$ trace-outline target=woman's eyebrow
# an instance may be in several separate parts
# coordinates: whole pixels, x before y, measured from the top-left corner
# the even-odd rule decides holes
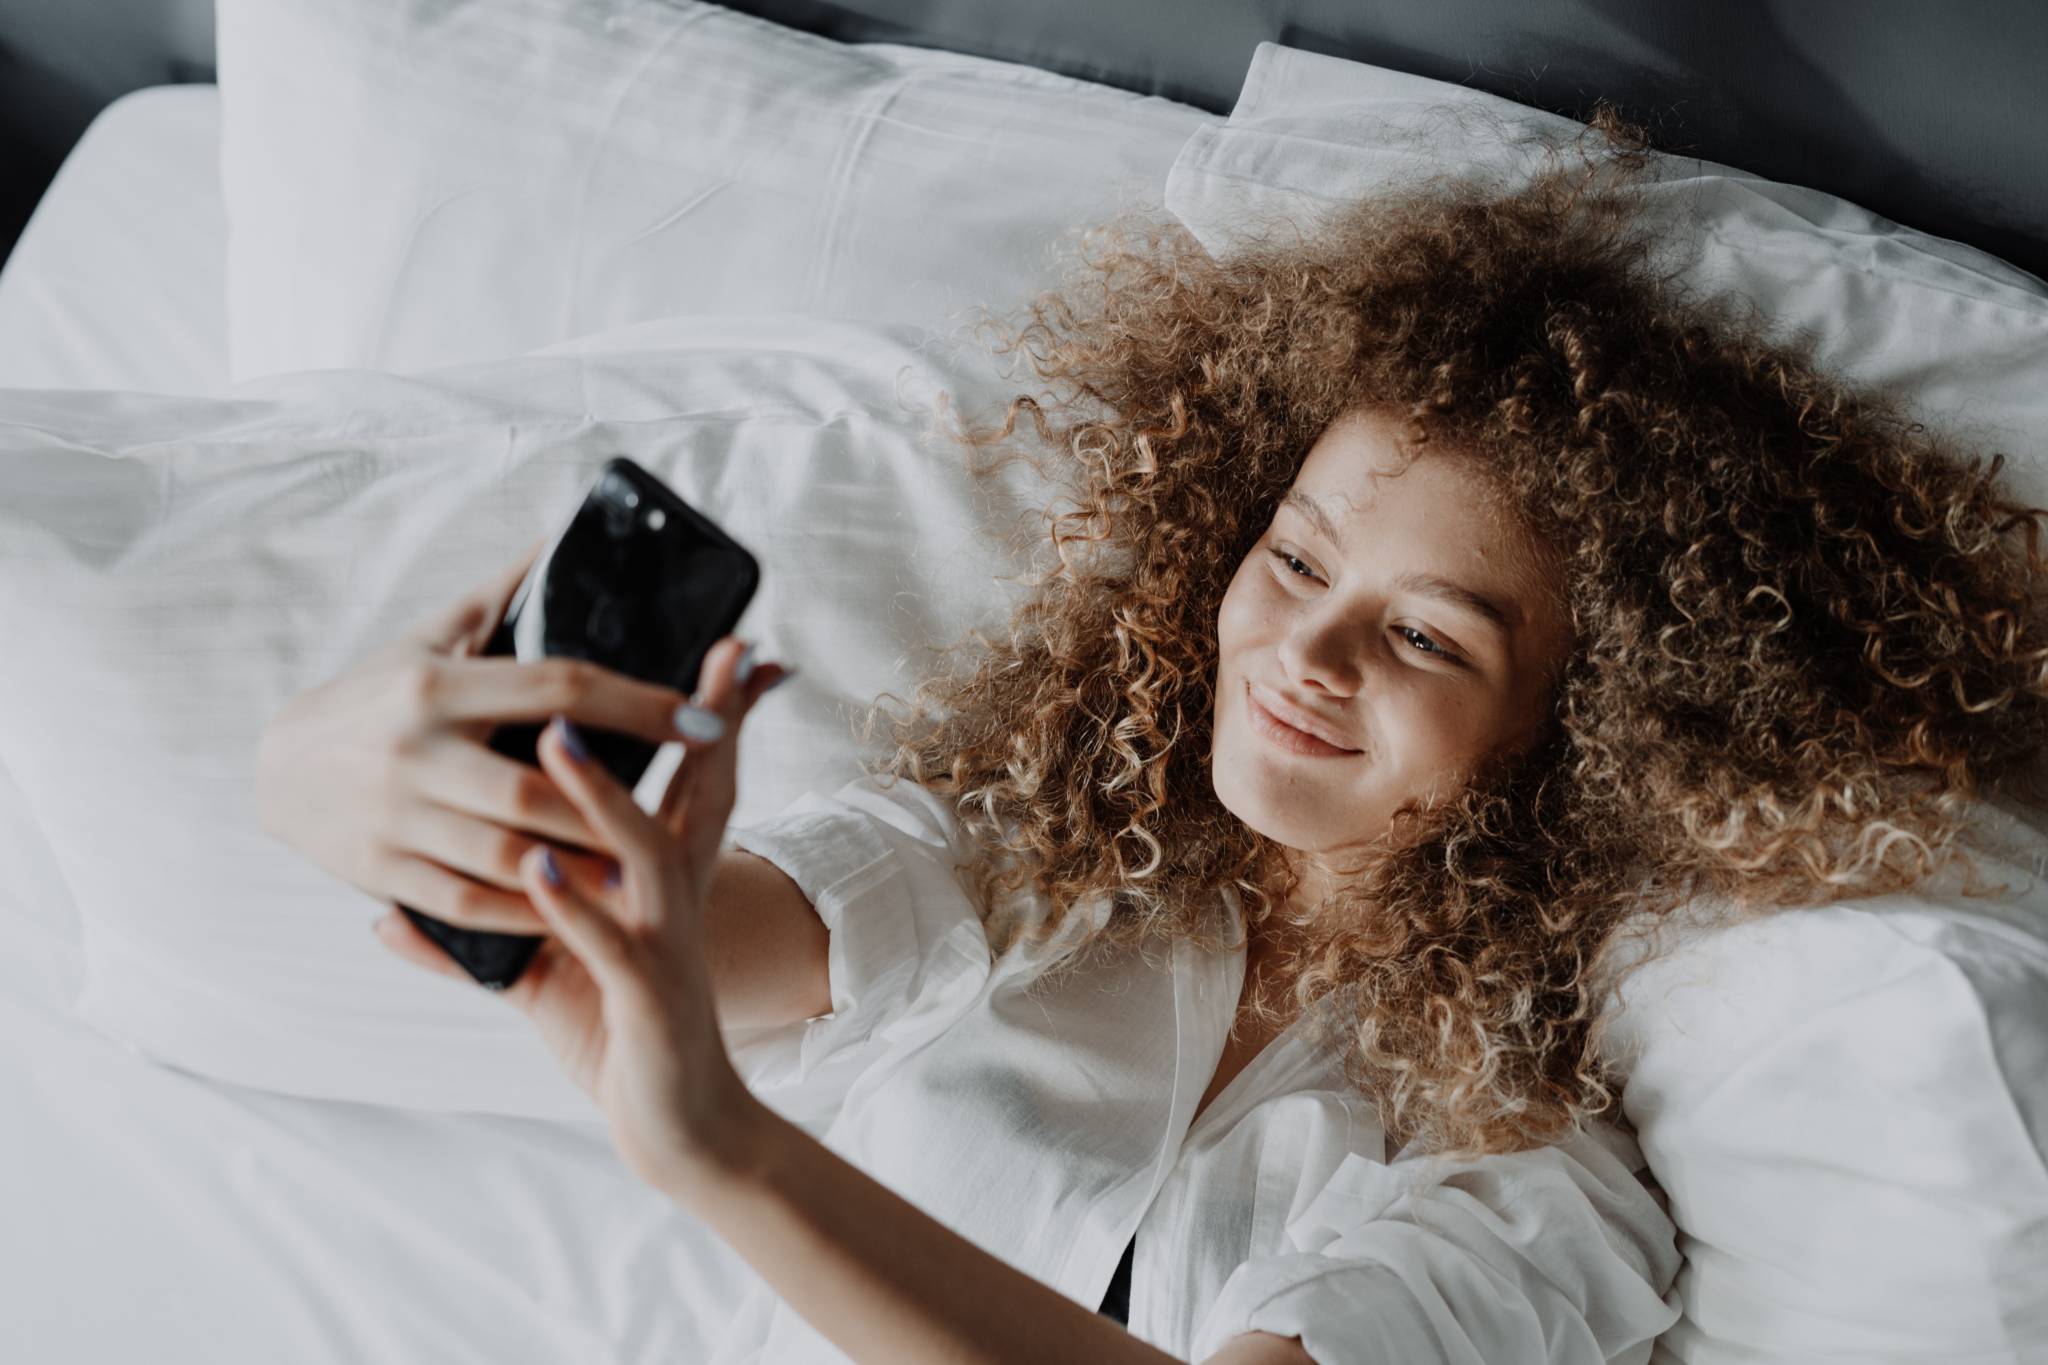
[[[1462,608],[1490,624],[1506,639],[1512,639],[1520,612],[1511,604],[1502,602],[1467,586],[1435,574],[1411,571],[1396,578],[1393,585],[1398,589],[1420,593]],[[1322,506],[1298,487],[1286,493],[1283,504],[1294,508],[1312,522],[1331,544],[1344,548],[1339,529]]]
[[[1338,528],[1322,506],[1299,488],[1291,488],[1285,496],[1284,504],[1294,508],[1310,520],[1333,545],[1343,548],[1343,541]]]

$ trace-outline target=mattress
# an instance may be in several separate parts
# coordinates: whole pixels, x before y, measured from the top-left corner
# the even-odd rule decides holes
[[[226,219],[222,205],[219,159],[220,104],[216,85],[192,84],[139,89],[114,101],[99,114],[60,168],[0,273],[0,387],[215,394],[228,387],[225,294]]]

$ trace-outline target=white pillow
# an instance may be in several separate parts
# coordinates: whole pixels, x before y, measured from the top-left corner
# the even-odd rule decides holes
[[[1926,419],[2009,455],[2018,489],[2040,505],[2048,501],[2048,284],[1982,251],[1895,224],[1840,198],[1689,157],[1659,157],[1660,178],[1650,195],[1652,210],[1701,248],[1686,281],[1706,292],[1734,291],[1756,303],[1783,332],[1817,338],[1816,358],[1824,367],[1900,393]],[[1571,120],[1470,88],[1262,41],[1228,122],[1196,128],[1172,167],[1165,190],[1165,206],[1215,255],[1222,256],[1279,221],[1312,232],[1319,219],[1390,185],[1440,170],[1480,169],[1511,176],[1536,164],[1523,138],[1580,127]],[[1494,116],[1506,123],[1508,142],[1491,130]]]
[[[1629,982],[1611,1041],[1630,1075],[1622,1104],[1681,1230],[1680,1321],[1659,1339],[1658,1358],[1698,1365],[1788,1365],[1825,1358],[1894,1365],[1942,1360],[2037,1361],[2048,1348],[2041,1295],[2048,1276],[2048,942],[2048,817],[2003,804],[1979,807],[1981,832],[2000,850],[1986,877],[2014,888],[2001,898],[1965,898],[1953,873],[1911,894],[1870,898],[1729,928],[1715,924],[1719,905],[1701,900],[1658,941],[1669,950]],[[1821,365],[1898,393],[1927,421],[2007,453],[2013,486],[2035,505],[2048,505],[2048,285],[1980,251],[1893,224],[1841,199],[1686,158],[1661,158],[1651,211],[1701,249],[1685,281],[1704,292],[1739,291],[1784,333],[1812,336]],[[1526,136],[1575,124],[1480,91],[1262,42],[1229,123],[1197,130],[1171,172],[1165,203],[1216,256],[1291,222],[1309,234],[1322,216],[1424,172],[1486,170],[1512,178],[1537,164]],[[1505,140],[1467,114],[1501,117]]]
[[[1702,899],[1658,941],[1672,946],[1629,980],[1610,1041],[1628,1076],[1621,1105],[1678,1228],[1684,1262],[1673,1288],[1682,1317],[1660,1337],[1660,1358],[1689,1365],[1801,1365],[1826,1358],[1895,1365],[1967,1360],[2019,1365],[2048,1357],[2048,1322],[2041,1314],[2048,1269],[2048,991],[2048,822],[2040,812],[1980,805],[1978,829],[1999,847],[1982,861],[1987,881],[2011,886],[2010,895],[1966,899],[1953,872],[1910,894],[1864,898],[1727,927],[1713,923],[1720,906]]]
[[[695,0],[450,0],[430,6],[334,0],[220,0],[217,10],[231,378],[351,366],[404,372],[513,355],[628,323],[680,314],[802,312],[948,328],[957,309],[1007,304],[1050,282],[1048,253],[1060,234],[1112,214],[1127,197],[1156,205],[1172,160],[1192,130],[1218,117],[1193,107],[992,59],[890,44],[844,44]]]
[[[999,534],[1049,496],[1022,464],[1009,466],[986,499],[944,442],[926,442],[922,409],[942,390],[972,411],[998,404],[1008,390],[980,352],[913,329],[801,317],[700,318],[637,326],[624,353],[592,337],[565,354],[505,360],[416,378],[337,370],[259,380],[234,398],[0,389],[0,732],[0,761],[44,835],[82,920],[85,985],[75,1009],[92,1025],[166,1063],[229,1082],[321,1098],[546,1118],[597,1118],[516,1012],[488,993],[404,963],[364,931],[381,905],[263,832],[253,803],[253,762],[262,727],[293,695],[330,678],[492,575],[567,517],[605,459],[623,453],[662,478],[757,554],[764,582],[735,631],[802,673],[762,703],[742,732],[735,829],[862,773],[851,725],[860,707],[886,691],[903,698],[934,661],[927,650],[971,623],[995,630],[1014,604]],[[680,754],[666,745],[638,789],[649,805]],[[784,1030],[729,1038],[781,1049]]]

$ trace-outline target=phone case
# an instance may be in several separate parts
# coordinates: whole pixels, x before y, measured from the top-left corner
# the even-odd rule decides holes
[[[570,523],[536,559],[481,654],[531,662],[560,655],[588,660],[615,672],[694,694],[704,656],[719,639],[731,633],[759,585],[760,569],[754,556],[645,469],[622,456],[607,461]],[[517,981],[544,940],[540,936],[465,929],[399,904],[410,920],[485,988],[501,991]],[[580,726],[593,759],[628,789],[635,788],[660,746],[632,735]],[[537,746],[544,724],[500,725],[488,738],[489,749],[538,768]]]

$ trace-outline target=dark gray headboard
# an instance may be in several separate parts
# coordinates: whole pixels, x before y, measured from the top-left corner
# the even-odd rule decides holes
[[[730,7],[845,42],[901,42],[1017,61],[1228,113],[1255,45],[1265,39],[1468,85],[1558,112],[1581,116],[1603,95],[1648,124],[1662,146],[1841,195],[1908,225],[1971,244],[2048,277],[2048,5],[2039,0],[1322,0],[736,0]],[[0,78],[31,73],[47,109],[37,111],[0,91],[0,125],[41,116],[42,141],[67,145],[97,106],[138,85],[211,77],[194,59],[211,51],[208,0],[0,0]]]
[[[40,159],[59,157],[71,146],[100,108],[128,91],[153,85],[213,79],[212,0],[0,0],[0,130],[8,133],[24,155]]]
[[[147,86],[213,79],[212,0],[0,0],[0,260],[4,260],[56,168],[100,109],[123,94]]]

